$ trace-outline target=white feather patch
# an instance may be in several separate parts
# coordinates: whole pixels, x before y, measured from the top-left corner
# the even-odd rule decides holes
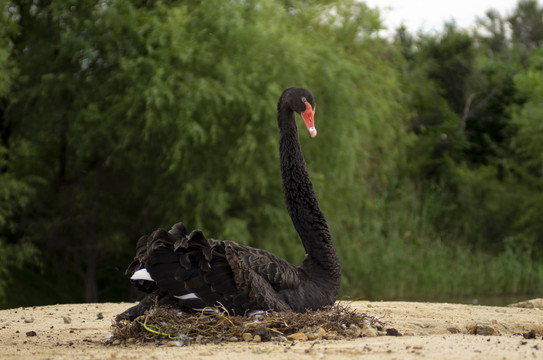
[[[139,270],[135,272],[134,272],[130,279],[134,281],[141,280],[150,281],[154,281],[154,280],[149,273],[146,268],[143,268]]]
[[[204,308],[192,308],[192,310],[200,312],[203,312],[205,314],[218,314],[219,310],[215,308],[211,308],[208,307]]]
[[[199,299],[199,298],[196,294],[192,293],[188,293],[188,294],[176,296],[174,296],[175,298],[183,300],[195,299]]]

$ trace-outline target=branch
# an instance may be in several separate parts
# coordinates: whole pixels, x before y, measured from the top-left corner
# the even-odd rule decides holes
[[[467,98],[462,117],[460,121],[461,126],[460,127],[459,133],[463,132],[465,128],[468,117],[471,115],[470,108],[472,101],[474,100],[478,93],[473,93]]]
[[[478,111],[490,101],[503,86],[505,82],[510,76],[506,75],[502,79],[499,84],[494,87],[491,92],[488,93],[487,96],[472,109],[470,110],[471,104],[478,93],[474,93],[470,95],[466,101],[466,103],[462,117],[460,121],[461,126],[458,132],[460,135],[465,129],[466,123],[469,117]]]

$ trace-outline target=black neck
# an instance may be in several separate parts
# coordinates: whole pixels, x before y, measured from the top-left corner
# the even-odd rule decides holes
[[[324,215],[320,209],[306,166],[304,158],[301,150],[295,118],[295,113],[281,102],[278,106],[278,123],[280,130],[280,161],[282,181],[286,205],[294,225],[303,243],[307,256],[302,267],[306,266],[317,267],[327,272],[327,276],[334,278],[339,278],[339,261],[333,243],[332,237]]]

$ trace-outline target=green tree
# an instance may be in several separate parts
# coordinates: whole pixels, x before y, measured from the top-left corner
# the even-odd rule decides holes
[[[128,299],[130,286],[122,271],[133,255],[134,244],[140,235],[182,220],[190,228],[201,228],[208,237],[226,239],[264,248],[295,263],[302,261],[303,250],[282,202],[277,149],[276,101],[284,87],[305,86],[316,95],[318,137],[314,140],[300,130],[302,146],[320,203],[330,223],[344,268],[343,295],[392,298],[420,294],[428,296],[472,293],[482,289],[489,292],[526,291],[543,284],[543,274],[532,246],[538,242],[540,212],[533,194],[539,190],[539,147],[538,132],[540,60],[534,44],[521,63],[500,14],[490,13],[480,25],[488,31],[472,34],[450,22],[441,33],[412,35],[401,30],[393,44],[377,35],[382,26],[378,11],[354,0],[320,1],[217,1],[180,2],[115,0],[110,2],[54,0],[48,2],[15,0],[2,3],[0,62],[0,261],[11,261],[0,283],[0,299],[7,279],[12,279],[13,294],[5,305]],[[521,267],[527,271],[508,271]]]
[[[539,47],[543,45],[543,8],[539,6],[537,0],[519,0],[517,6],[512,15],[508,18],[512,31],[512,40],[523,47],[524,49],[529,50]]]
[[[476,38],[487,46],[492,55],[492,56],[502,54],[507,51],[509,44],[509,40],[506,29],[506,22],[496,9],[490,9],[485,13],[485,17],[477,18],[476,23],[477,27]]]
[[[543,242],[541,222],[536,219],[543,215],[543,208],[541,204],[543,193],[543,185],[541,178],[543,171],[542,147],[543,135],[543,129],[541,125],[541,117],[543,113],[543,51],[539,47],[527,59],[527,68],[517,74],[514,79],[515,84],[525,101],[522,105],[512,106],[512,120],[510,125],[515,133],[511,141],[512,155],[507,164],[511,174],[512,185],[517,187],[517,201],[522,205],[522,211],[514,222],[519,238],[531,245],[538,244],[533,248],[540,249]]]
[[[200,228],[210,237],[230,239],[268,249],[297,263],[304,254],[283,205],[278,167],[275,109],[277,99],[283,88],[296,85],[311,88],[318,101],[317,125],[323,119],[317,142],[301,136],[313,179],[339,241],[347,252],[360,227],[360,220],[372,192],[380,189],[395,177],[387,174],[402,155],[404,122],[397,70],[385,65],[397,60],[386,42],[374,36],[380,25],[377,16],[363,4],[350,1],[326,4],[293,3],[287,8],[275,1],[246,2],[152,3],[139,7],[129,1],[117,0],[104,5],[89,0],[73,4],[62,0],[47,3],[11,2],[10,18],[20,29],[12,35],[14,59],[20,71],[10,103],[7,121],[12,125],[10,172],[20,178],[32,175],[33,196],[20,223],[27,239],[39,247],[45,263],[41,271],[33,268],[18,273],[18,286],[25,288],[27,297],[48,287],[54,289],[50,298],[41,297],[41,301],[95,301],[100,298],[119,299],[129,286],[121,271],[129,261],[138,235],[184,220],[188,227]],[[345,201],[345,194],[358,194],[352,201]]]
[[[20,220],[27,208],[34,191],[29,184],[28,178],[19,178],[10,171],[10,157],[12,146],[11,138],[12,132],[11,125],[7,120],[7,111],[8,105],[12,99],[12,91],[13,81],[17,76],[18,70],[12,57],[13,45],[9,35],[18,30],[5,11],[0,11],[0,18],[0,262],[2,266],[0,270],[0,304],[7,294],[6,288],[13,279],[11,270],[20,268],[26,261],[35,260],[36,249],[31,244],[24,240],[24,231],[20,225]]]

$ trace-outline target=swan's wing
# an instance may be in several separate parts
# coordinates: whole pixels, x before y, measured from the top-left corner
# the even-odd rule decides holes
[[[236,309],[231,300],[237,292],[237,287],[234,281],[232,272],[226,259],[220,242],[206,239],[200,230],[195,230],[187,235],[184,231],[175,231],[181,226],[177,224],[168,232],[159,229],[151,235],[147,245],[147,251],[144,260],[144,266],[149,272],[156,283],[159,289],[167,290],[181,305],[197,310],[202,309],[208,306],[214,306],[221,302],[226,309]]]
[[[237,290],[235,295],[231,297],[231,301],[234,305],[245,309],[252,310],[258,309],[263,310],[290,311],[291,307],[282,293],[282,290],[296,289],[301,282],[300,271],[294,266],[272,254],[263,250],[248,247],[232,242],[221,242],[224,247],[225,255],[230,267]]]
[[[252,273],[261,277],[270,284],[275,291],[287,289],[294,289],[298,287],[301,281],[301,273],[299,269],[288,262],[264,250],[252,248],[230,242],[225,242],[226,247],[225,254],[234,274],[235,281],[239,284],[243,282],[244,275],[248,273]]]
[[[170,231],[158,230],[147,237],[139,238],[135,259],[127,270],[138,287],[149,292],[159,290],[165,291],[173,296],[175,302],[190,308],[198,309],[220,303],[226,308],[242,314],[247,310],[259,309],[285,311],[291,308],[280,293],[283,289],[295,289],[301,283],[302,271],[287,262],[268,252],[231,242],[206,239],[200,231],[196,230],[187,235],[182,224],[176,224]],[[145,267],[145,271],[137,272]]]

